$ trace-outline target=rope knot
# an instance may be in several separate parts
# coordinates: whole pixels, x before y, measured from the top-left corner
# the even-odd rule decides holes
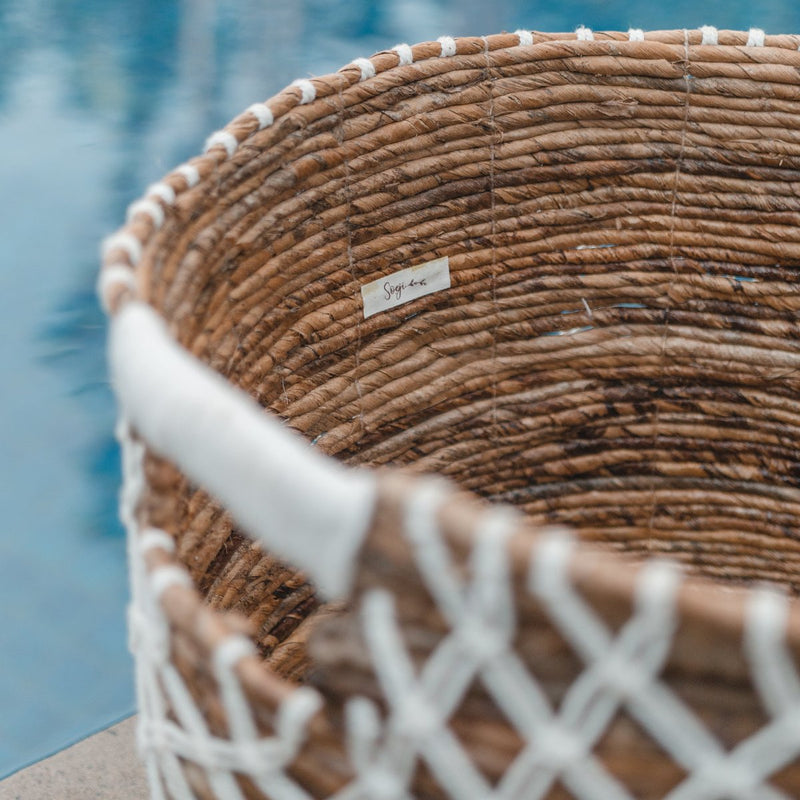
[[[364,789],[364,795],[375,800],[396,800],[405,796],[405,787],[396,775],[383,768],[374,768],[363,773],[360,779]]]
[[[710,795],[721,797],[737,797],[744,796],[745,792],[757,788],[762,782],[749,766],[730,758],[718,758],[699,771],[698,776],[700,782]]]
[[[541,732],[537,742],[539,760],[551,769],[557,772],[561,772],[585,756],[586,745],[573,733],[558,724],[551,724]]]
[[[460,644],[466,653],[472,656],[477,663],[482,664],[489,662],[507,650],[508,644],[506,638],[501,631],[494,629],[483,623],[466,622],[459,627],[456,634]]]
[[[436,733],[440,726],[440,720],[434,710],[433,704],[417,692],[407,697],[398,710],[396,718],[396,726],[400,733],[415,741],[423,741],[428,739]]]
[[[647,674],[643,668],[637,667],[636,663],[629,661],[618,653],[612,653],[600,668],[603,684],[611,690],[617,697],[628,698],[637,695],[644,687],[647,681]]]

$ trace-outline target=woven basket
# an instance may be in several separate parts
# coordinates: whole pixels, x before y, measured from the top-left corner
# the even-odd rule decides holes
[[[320,78],[300,80],[210,137],[205,153],[173,171],[131,207],[127,226],[107,241],[99,291],[111,316],[111,363],[120,405],[125,477],[121,511],[129,531],[133,599],[129,616],[140,710],[139,741],[154,798],[602,798],[783,798],[800,796],[800,616],[795,600],[799,559],[800,267],[800,38],[702,29],[698,31],[501,35],[402,45]]]

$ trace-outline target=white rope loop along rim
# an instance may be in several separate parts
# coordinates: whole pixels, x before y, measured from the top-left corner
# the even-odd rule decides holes
[[[138,262],[142,249],[147,243],[123,228],[105,241],[103,254],[104,270],[111,269],[109,276],[101,275],[97,286],[101,304],[108,315],[116,312],[115,291],[125,289],[131,297],[136,297],[136,286],[119,271],[110,256],[113,250],[125,252],[132,267]],[[164,180],[150,186],[142,197],[132,203],[128,210],[129,224],[137,214],[147,214],[156,230],[162,226],[167,211],[154,201],[157,197],[168,209],[175,205],[177,191]],[[209,158],[214,151],[222,150],[228,159],[233,156],[241,143],[233,132],[225,128],[211,134],[205,142],[204,155]],[[245,109],[257,122],[257,132],[274,124],[275,118],[273,110],[267,102],[257,102]],[[175,168],[172,174],[181,178],[185,184],[185,191],[194,188],[202,179],[197,163],[184,163]],[[288,88],[299,89],[297,101],[301,106],[311,102],[317,97],[317,88],[311,80],[301,78],[292,82]],[[367,81],[380,73],[372,58],[355,58],[350,65],[359,69],[359,82]],[[449,58],[458,52],[459,37],[441,36],[436,41],[440,49],[434,58]],[[397,57],[397,67],[405,67],[415,62],[413,46],[403,43],[391,48]],[[701,37],[700,44],[704,46],[718,46],[720,34],[715,26],[702,25],[697,30]],[[746,47],[769,47],[764,29],[752,27],[747,31]],[[594,33],[590,28],[580,24],[571,35],[577,41],[591,42],[596,41]],[[534,31],[519,28],[513,35],[521,47],[534,44]],[[627,33],[630,42],[645,42],[646,32],[639,28],[630,28]],[[217,160],[213,158],[212,171],[218,167]],[[800,40],[795,48],[800,50]],[[487,44],[489,37],[483,37]]]

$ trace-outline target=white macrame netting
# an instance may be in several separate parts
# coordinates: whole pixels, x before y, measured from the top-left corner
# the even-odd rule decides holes
[[[675,596],[681,580],[676,567],[653,561],[641,571],[632,618],[614,634],[572,586],[568,577],[572,540],[566,535],[552,535],[533,553],[528,587],[585,666],[556,709],[512,647],[516,626],[506,543],[514,522],[514,512],[500,507],[486,514],[476,533],[469,582],[460,578],[434,521],[445,493],[438,482],[424,482],[407,507],[405,526],[421,576],[450,628],[421,669],[415,669],[396,619],[392,594],[381,590],[368,591],[362,602],[363,635],[389,712],[382,717],[370,700],[353,696],[346,708],[347,749],[355,778],[335,795],[336,800],[407,800],[414,797],[410,782],[422,761],[450,799],[463,800],[533,800],[546,797],[557,781],[579,800],[634,800],[592,751],[617,714],[624,711],[687,773],[668,795],[669,800],[789,800],[768,778],[800,756],[800,680],[784,640],[788,604],[781,594],[767,589],[752,592],[743,643],[755,686],[770,720],[757,732],[729,751],[660,677],[677,626]],[[310,800],[311,796],[287,771],[303,744],[309,719],[322,707],[322,698],[310,688],[295,691],[279,712],[274,736],[260,737],[233,665],[254,648],[245,637],[230,636],[215,653],[213,666],[232,735],[229,740],[213,736],[176,667],[170,661],[169,630],[158,600],[167,586],[192,584],[186,571],[175,565],[147,573],[143,558],[147,548],[173,549],[172,539],[162,531],[139,529],[135,512],[144,484],[144,447],[123,424],[118,428],[124,455],[123,519],[128,529],[132,588],[130,615],[131,646],[135,655],[139,712],[139,743],[154,800],[195,798],[182,767],[183,759],[202,769],[215,796],[223,800],[244,799],[233,773],[245,775],[268,797],[278,800]],[[526,744],[496,786],[483,776],[447,723],[477,679]]]

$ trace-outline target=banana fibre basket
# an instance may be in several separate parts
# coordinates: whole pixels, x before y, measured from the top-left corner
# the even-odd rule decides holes
[[[204,153],[166,175],[131,206],[127,224],[106,241],[99,291],[110,318],[110,360],[119,407],[132,594],[129,620],[139,703],[139,744],[154,798],[394,799],[771,800],[800,797],[800,614],[795,597],[800,586],[800,37],[704,29],[686,31],[549,34],[528,31],[400,45],[323,77],[299,80],[264,103],[256,103],[209,139]]]

